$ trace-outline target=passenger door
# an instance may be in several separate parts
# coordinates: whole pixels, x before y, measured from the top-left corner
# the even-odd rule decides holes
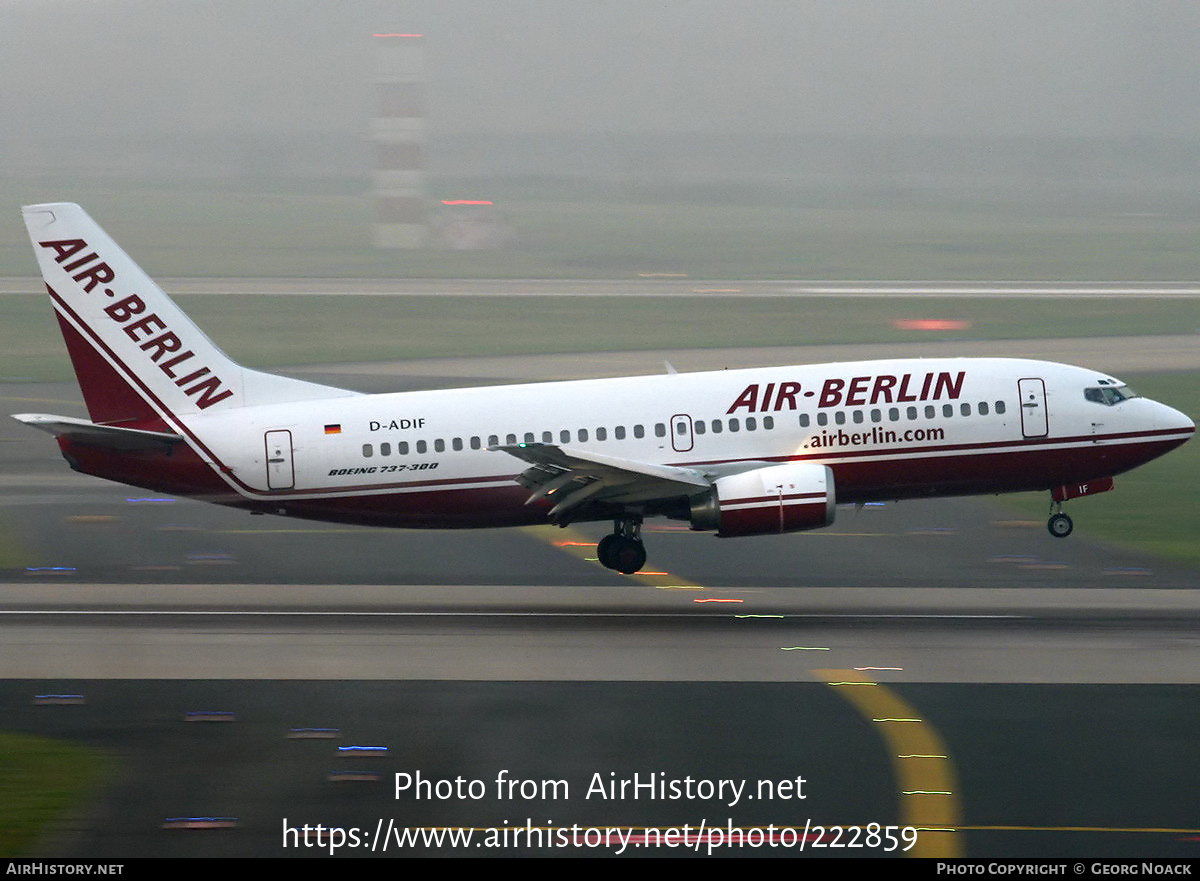
[[[1040,378],[1023,378],[1018,381],[1023,436],[1027,438],[1044,437],[1048,435],[1048,418],[1046,401],[1045,382]]]
[[[295,484],[291,432],[287,430],[273,430],[265,433],[265,443],[267,478],[268,488],[272,490],[293,489]]]

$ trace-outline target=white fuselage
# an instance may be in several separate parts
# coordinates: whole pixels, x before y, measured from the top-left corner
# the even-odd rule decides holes
[[[1148,398],[1135,398],[1110,406],[1085,399],[1084,388],[1118,381],[1094,371],[1046,362],[1010,359],[919,359],[797,366],[360,396],[247,408],[186,418],[185,429],[197,450],[245,500],[270,501],[285,509],[304,500],[388,496],[398,520],[416,525],[480,525],[530,521],[519,501],[507,518],[490,504],[452,514],[456,495],[468,509],[485,492],[511,486],[521,463],[490,446],[540,442],[623,459],[726,473],[777,462],[813,462],[833,467],[839,502],[972,492],[1035,489],[1119,473],[1154,456],[1167,441],[1190,434],[1190,419]]]

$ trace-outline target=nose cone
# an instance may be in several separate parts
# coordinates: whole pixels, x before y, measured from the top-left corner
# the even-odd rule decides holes
[[[1195,422],[1187,415],[1167,405],[1156,402],[1156,417],[1159,430],[1165,439],[1174,441],[1173,446],[1178,446],[1191,438],[1195,431]]]
[[[1167,427],[1173,429],[1186,433],[1190,436],[1195,430],[1195,422],[1185,414],[1168,406],[1160,404],[1164,412],[1164,421]]]

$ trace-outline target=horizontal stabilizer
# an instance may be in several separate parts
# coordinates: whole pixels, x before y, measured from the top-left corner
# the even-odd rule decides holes
[[[43,414],[13,414],[13,418],[27,425],[52,434],[56,437],[66,437],[78,443],[124,451],[164,448],[182,442],[183,438],[178,434],[102,425],[76,418]]]

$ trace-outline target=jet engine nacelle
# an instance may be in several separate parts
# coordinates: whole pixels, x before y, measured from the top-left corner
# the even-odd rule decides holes
[[[819,528],[831,525],[835,518],[835,490],[832,470],[828,466],[812,464],[784,464],[765,467],[719,478],[707,494],[693,498],[691,504],[691,525],[694,530],[714,530],[722,537],[775,534]]]

